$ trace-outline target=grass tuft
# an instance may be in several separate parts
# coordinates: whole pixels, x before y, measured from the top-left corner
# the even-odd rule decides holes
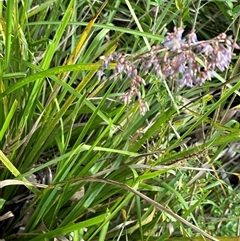
[[[162,0],[142,1],[74,1],[23,1],[9,0],[0,2],[0,161],[0,239],[25,241],[60,240],[205,240],[234,240],[239,234],[239,149],[240,145],[239,116],[240,85],[239,64],[239,7],[236,1],[166,1]],[[184,54],[186,58],[179,62],[179,56]]]

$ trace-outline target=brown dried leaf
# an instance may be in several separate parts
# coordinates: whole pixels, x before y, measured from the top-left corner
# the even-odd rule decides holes
[[[0,217],[0,221],[2,221],[15,216],[14,215],[11,211],[8,211],[8,212],[1,216]]]

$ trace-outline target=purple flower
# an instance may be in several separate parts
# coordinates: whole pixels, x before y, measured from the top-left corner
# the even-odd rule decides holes
[[[164,65],[164,66],[162,70],[163,78],[168,77],[174,74],[174,70],[172,68],[169,64],[168,64]]]
[[[110,63],[113,59],[112,55],[107,56],[109,57],[104,56],[100,56],[100,60],[103,60],[102,65],[102,67],[103,69],[108,68],[110,67]]]
[[[122,73],[124,71],[125,67],[122,63],[118,63],[116,67],[118,73]]]
[[[180,49],[182,44],[182,43],[185,41],[180,39],[174,38],[170,38],[172,39],[167,40],[166,39],[163,43],[164,46],[169,48],[170,49],[174,52],[175,52]]]
[[[129,92],[125,92],[121,97],[122,101],[123,99],[124,104],[129,104],[131,101],[131,93]]]
[[[199,44],[197,48],[198,48],[200,54],[201,53],[202,53],[206,55],[207,56],[211,55],[213,52],[213,48],[210,44],[204,43],[200,43],[202,44]]]
[[[181,28],[174,28],[174,32],[172,33],[168,33],[163,42],[161,43],[166,47],[167,47],[173,51],[174,52],[175,52],[180,49],[182,45],[184,42],[184,40],[182,38],[182,34],[184,30]]]
[[[184,52],[183,52],[179,54],[174,57],[171,62],[171,65],[173,69],[175,74],[178,73],[183,73],[185,71],[186,65],[186,61],[190,58],[191,58],[188,53]]]
[[[210,69],[207,69],[207,70],[200,72],[199,77],[199,83],[200,85],[206,81],[207,79],[210,80],[211,80],[212,77],[214,77],[214,71]]]
[[[233,50],[229,47],[225,48],[223,45],[219,45],[219,47],[216,52],[216,57],[215,62],[216,60],[216,65],[220,71],[224,71],[229,65],[231,61],[232,51]]]
[[[188,35],[188,43],[194,43],[198,42],[197,36],[194,30],[192,30]]]
[[[178,55],[177,56],[173,58],[171,62],[171,66],[175,74],[178,73],[183,73],[185,70],[185,59],[182,58],[182,56]]]
[[[189,73],[186,72],[181,79],[178,79],[177,82],[179,82],[181,88],[182,87],[184,86],[193,87],[193,76]]]
[[[101,69],[97,71],[97,76],[98,80],[101,80],[101,78],[104,74],[104,73]]]

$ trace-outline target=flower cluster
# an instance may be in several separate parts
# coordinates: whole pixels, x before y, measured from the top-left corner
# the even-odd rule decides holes
[[[215,72],[220,71],[224,71],[228,68],[232,58],[234,49],[239,49],[239,47],[234,41],[231,36],[227,36],[224,32],[212,39],[205,41],[199,41],[196,34],[193,30],[185,37],[182,36],[184,31],[182,28],[174,28],[174,32],[167,34],[162,43],[162,46],[152,46],[151,50],[147,53],[136,56],[132,56],[124,54],[113,53],[108,56],[101,56],[102,66],[98,73],[99,79],[103,73],[104,69],[109,68],[110,63],[115,62],[116,66],[114,70],[114,78],[125,75],[131,82],[129,90],[123,94],[122,98],[124,102],[128,104],[136,95],[138,100],[141,114],[144,114],[149,108],[146,102],[142,100],[140,88],[141,85],[145,85],[145,81],[141,76],[145,75],[150,72],[162,80],[165,81],[173,79],[178,83],[180,87],[192,87],[197,85],[201,85],[207,80],[211,80]]]

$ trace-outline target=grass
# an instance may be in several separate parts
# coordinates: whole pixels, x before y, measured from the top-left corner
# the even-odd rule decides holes
[[[147,73],[137,67],[146,84],[139,87],[142,99],[148,103],[149,109],[144,115],[140,115],[139,99],[135,98],[128,104],[124,103],[121,97],[128,91],[132,83],[126,76],[116,78],[114,72],[117,63],[111,62],[103,77],[99,79],[97,74],[103,63],[101,56],[108,56],[113,52],[126,53],[129,61],[140,61],[153,45],[160,46],[167,32],[171,32],[174,26],[183,26],[188,33],[194,25],[200,40],[208,40],[225,31],[239,43],[239,8],[237,2],[211,1],[139,1],[135,3],[127,0],[107,1],[65,1],[49,0],[44,2],[7,0],[0,3],[1,57],[0,130],[1,190],[0,238],[7,240],[126,240],[159,240],[189,238],[216,240],[232,240],[239,235],[239,198],[237,187],[230,185],[224,175],[238,177],[238,166],[225,165],[231,158],[226,151],[229,147],[240,140],[239,123],[236,115],[239,108],[239,56],[235,54],[228,69],[223,73],[217,73],[212,81],[201,86],[179,88],[175,82],[162,80],[151,72]],[[239,147],[233,153],[237,157]]]

